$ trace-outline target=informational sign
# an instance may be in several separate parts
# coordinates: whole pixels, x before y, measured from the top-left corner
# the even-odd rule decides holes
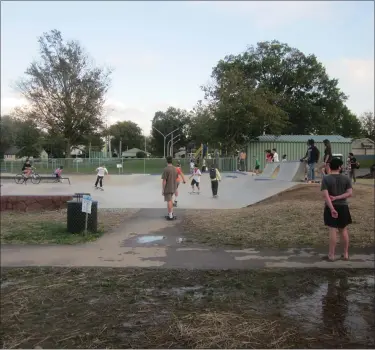
[[[89,214],[91,214],[92,200],[91,196],[87,195],[84,195],[82,198],[82,212]]]
[[[117,164],[117,168],[120,169],[122,168],[122,164]]]

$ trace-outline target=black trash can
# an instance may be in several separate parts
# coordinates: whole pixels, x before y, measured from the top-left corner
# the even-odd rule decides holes
[[[76,194],[73,196],[73,200],[67,202],[67,228],[68,232],[73,233],[80,233],[84,231],[85,227],[86,213],[82,212],[82,195],[91,195],[88,193],[84,194]],[[97,217],[98,201],[92,201],[91,214],[88,214],[88,223],[87,228],[89,232],[96,233],[98,228],[98,221]]]

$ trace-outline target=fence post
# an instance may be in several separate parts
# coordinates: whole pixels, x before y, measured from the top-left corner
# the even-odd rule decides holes
[[[11,161],[11,172],[13,175],[13,161]]]

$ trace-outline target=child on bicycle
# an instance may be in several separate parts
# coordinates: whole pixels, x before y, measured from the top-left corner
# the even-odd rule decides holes
[[[58,182],[61,182],[61,175],[63,170],[63,166],[59,166],[54,172],[54,174]]]
[[[30,162],[29,159],[26,159],[25,163],[24,163],[22,168],[22,172],[24,175],[24,176],[28,178],[31,174],[32,170],[32,167]]]

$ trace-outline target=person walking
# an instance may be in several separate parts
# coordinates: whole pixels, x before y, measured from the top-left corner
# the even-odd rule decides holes
[[[219,181],[221,181],[221,175],[215,164],[213,164],[210,169],[209,173],[211,181],[211,184],[212,194],[215,199],[218,195],[218,191]]]
[[[342,169],[343,163],[341,159],[337,158],[333,158],[331,162],[330,174],[322,178],[321,189],[325,200],[324,217],[324,223],[329,229],[329,251],[328,255],[322,259],[329,261],[335,261],[335,251],[337,240],[337,230],[342,237],[343,249],[342,260],[349,260],[349,255],[348,251],[349,247],[349,236],[347,226],[351,224],[352,220],[348,204],[347,199],[352,196],[352,184],[350,179],[346,176],[340,173]]]
[[[164,201],[167,202],[167,208],[168,212],[167,219],[172,220],[174,219],[173,210],[173,196],[176,192],[177,188],[177,182],[178,174],[177,169],[173,166],[172,162],[172,158],[173,157],[169,156],[165,159],[167,160],[167,165],[164,169],[161,177],[162,181],[162,196],[164,196]]]
[[[260,169],[260,163],[257,157],[255,157],[255,174],[258,175],[259,175]]]
[[[360,168],[359,167],[359,164],[356,158],[355,158],[353,153],[349,153],[350,165],[350,172],[349,170],[350,179],[354,182],[352,183],[356,183],[356,169]]]
[[[240,164],[240,171],[245,172],[246,170],[246,153],[245,151],[241,151],[239,156]]]
[[[315,141],[313,139],[309,139],[307,143],[308,145],[308,149],[305,156],[300,160],[303,161],[307,161],[307,167],[308,165],[307,173],[307,177],[308,183],[314,182],[315,180],[315,167],[319,160],[320,154],[320,153],[318,149],[315,145]]]
[[[99,166],[96,170],[97,174],[97,178],[94,186],[95,186],[96,189],[98,189],[98,182],[100,185],[100,189],[103,190],[103,179],[106,174],[108,174],[108,170],[103,166]]]

